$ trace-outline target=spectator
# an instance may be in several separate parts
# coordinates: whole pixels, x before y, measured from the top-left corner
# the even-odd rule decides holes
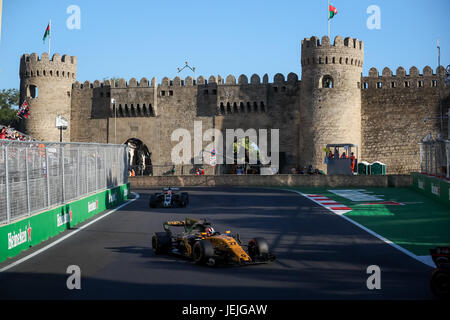
[[[348,157],[344,151],[341,156],[341,159],[345,159],[348,158]]]
[[[314,174],[314,170],[312,165],[309,165],[308,170],[308,174]]]
[[[334,153],[334,158],[337,159],[339,158],[339,153],[337,149],[338,148],[335,148]]]
[[[351,171],[353,172],[355,171],[356,157],[355,157],[353,152],[351,152],[351,157],[350,155],[351,163]]]

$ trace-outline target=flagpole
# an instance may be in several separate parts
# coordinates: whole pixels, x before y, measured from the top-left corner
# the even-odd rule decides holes
[[[51,57],[51,51],[50,53],[51,48],[50,50],[51,44],[51,35],[52,29],[51,24],[51,20],[50,18],[49,26],[50,30],[49,31],[49,57]]]
[[[330,14],[329,10],[330,6],[330,0],[328,0],[327,14],[328,18],[328,38],[330,38]]]

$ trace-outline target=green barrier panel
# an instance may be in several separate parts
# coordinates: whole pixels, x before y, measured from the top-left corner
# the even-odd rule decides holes
[[[418,173],[411,173],[413,180],[413,188],[422,193],[428,196],[445,204],[450,205],[450,181],[448,181],[434,177]]]
[[[130,183],[103,191],[44,212],[36,214],[13,223],[0,227],[0,262],[17,255],[23,251],[44,241],[78,224],[107,209],[115,207],[128,199],[130,187]]]

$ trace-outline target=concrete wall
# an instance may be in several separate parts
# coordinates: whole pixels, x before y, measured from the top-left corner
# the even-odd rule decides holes
[[[283,187],[294,186],[317,187],[410,187],[412,184],[412,177],[408,175],[363,176],[349,176],[339,175],[335,176],[325,175],[275,175],[271,176],[251,175],[230,175],[210,176],[206,175],[204,176],[163,176],[153,177],[149,176],[141,177],[130,177],[129,180],[131,187],[136,189],[141,188],[149,188],[173,186],[173,187],[196,186],[245,186],[268,187]]]

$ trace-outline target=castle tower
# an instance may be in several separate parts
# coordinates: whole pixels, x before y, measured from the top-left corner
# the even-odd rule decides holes
[[[76,78],[76,57],[65,55],[61,57],[59,54],[54,54],[50,61],[47,53],[43,53],[40,59],[37,54],[33,53],[31,55],[25,54],[21,57],[20,66],[20,105],[26,100],[30,108],[30,114],[29,119],[23,121],[22,126],[30,136],[38,140],[45,141],[59,141],[60,137],[59,131],[55,126],[55,119],[59,114],[69,121],[69,127],[63,133],[63,141],[70,141],[70,117],[72,85]]]
[[[302,40],[301,62],[302,66],[302,72],[300,122],[300,165],[305,166],[312,164],[314,168],[325,170],[324,158],[325,154],[323,150],[327,144],[351,143],[358,145],[360,154],[361,146],[361,82],[364,53],[363,42],[356,39],[348,38],[343,40],[341,36],[337,36],[332,44],[327,36],[324,36],[321,41],[316,36]]]

